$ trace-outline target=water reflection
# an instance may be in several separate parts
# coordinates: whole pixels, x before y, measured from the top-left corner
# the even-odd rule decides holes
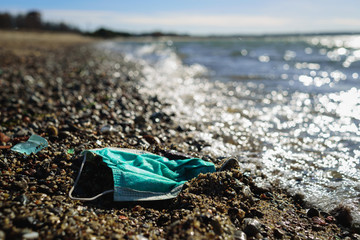
[[[254,165],[261,167],[261,171],[272,181],[293,192],[303,192],[308,200],[327,210],[342,201],[355,209],[354,217],[360,221],[358,201],[360,186],[360,85],[358,81],[360,66],[356,64],[360,59],[360,36],[338,36],[336,37],[310,37],[299,39],[279,39],[270,41],[266,39],[257,39],[249,41],[224,41],[222,45],[209,42],[173,42],[171,47],[161,42],[142,44],[120,44],[119,51],[125,51],[129,59],[139,62],[142,66],[142,73],[145,77],[141,91],[145,94],[156,95],[170,103],[167,111],[176,113],[176,122],[185,126],[193,126],[191,136],[205,141],[210,146],[202,148],[202,154],[225,155],[238,155],[243,162],[243,168],[255,171]],[[227,76],[239,76],[234,79]]]

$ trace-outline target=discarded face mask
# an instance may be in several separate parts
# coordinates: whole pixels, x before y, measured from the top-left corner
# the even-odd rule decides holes
[[[48,147],[48,143],[46,139],[42,137],[35,134],[34,134],[30,136],[30,138],[25,142],[19,143],[12,147],[11,150],[25,154],[30,155],[28,154],[35,153],[35,154],[40,151],[44,148]]]
[[[215,167],[213,163],[196,158],[174,160],[170,160],[164,157],[144,151],[131,149],[115,148],[104,148],[98,149],[87,150],[83,152],[84,158],[80,168],[79,173],[72,188],[69,193],[70,198],[76,200],[83,200],[87,201],[94,200],[107,193],[114,192],[114,201],[147,201],[171,199],[177,196],[181,190],[183,184],[187,181],[195,177],[201,173],[215,172]],[[93,197],[85,198],[74,197],[72,194],[80,178],[80,176],[89,153],[92,153],[102,157],[102,160],[112,171],[114,183],[114,189],[105,191]]]

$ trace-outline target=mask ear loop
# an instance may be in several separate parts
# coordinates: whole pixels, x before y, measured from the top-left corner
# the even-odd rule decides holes
[[[80,198],[72,196],[72,194],[80,178],[81,173],[83,169],[86,159],[86,153],[84,154],[84,158],[83,160],[78,174],[73,186],[72,187],[68,194],[70,198],[74,200],[91,201],[96,199],[104,195],[110,193],[115,191],[113,190],[108,190],[101,193],[93,197],[87,198]]]

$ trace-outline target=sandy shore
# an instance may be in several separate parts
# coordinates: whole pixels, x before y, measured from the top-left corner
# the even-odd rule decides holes
[[[227,159],[202,156],[196,151],[201,144],[186,136],[187,127],[177,125],[175,118],[162,112],[163,103],[154,96],[143,96],[138,93],[138,80],[126,74],[137,66],[122,60],[122,56],[115,56],[94,48],[96,40],[69,34],[6,32],[0,31],[0,87],[2,91],[0,98],[0,169],[0,239],[202,239],[359,239],[356,228],[352,227],[345,208],[331,214],[314,209],[309,210],[301,200],[301,196],[290,197],[282,190],[256,186],[250,176],[246,175],[235,164],[222,171],[200,175],[186,184],[178,197],[167,201],[114,203],[111,194],[91,202],[73,201],[67,196],[81,164],[80,152],[86,149],[111,146],[141,149],[161,155],[167,154],[172,150],[214,162],[218,169]],[[88,164],[81,184],[82,194],[95,194],[113,185],[110,169]],[[48,139],[49,146],[38,153],[27,156],[8,150],[11,146],[26,140],[33,132]],[[177,143],[185,141],[193,147],[191,152],[178,148]],[[114,127],[115,131],[109,132],[100,131],[105,124]]]

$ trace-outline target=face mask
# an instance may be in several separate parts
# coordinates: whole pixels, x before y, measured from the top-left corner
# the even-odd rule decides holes
[[[164,157],[140,150],[115,148],[105,148],[88,150],[83,152],[84,158],[77,177],[73,186],[69,193],[70,198],[76,200],[93,200],[107,193],[114,192],[114,201],[144,201],[163,200],[173,198],[177,196],[181,190],[183,184],[187,181],[195,177],[200,173],[215,172],[215,167],[213,163],[207,162],[197,158],[170,160]],[[88,153],[92,153],[102,157],[102,160],[112,171],[114,183],[114,189],[109,190],[90,198],[78,198],[71,195],[78,182],[87,157]]]

